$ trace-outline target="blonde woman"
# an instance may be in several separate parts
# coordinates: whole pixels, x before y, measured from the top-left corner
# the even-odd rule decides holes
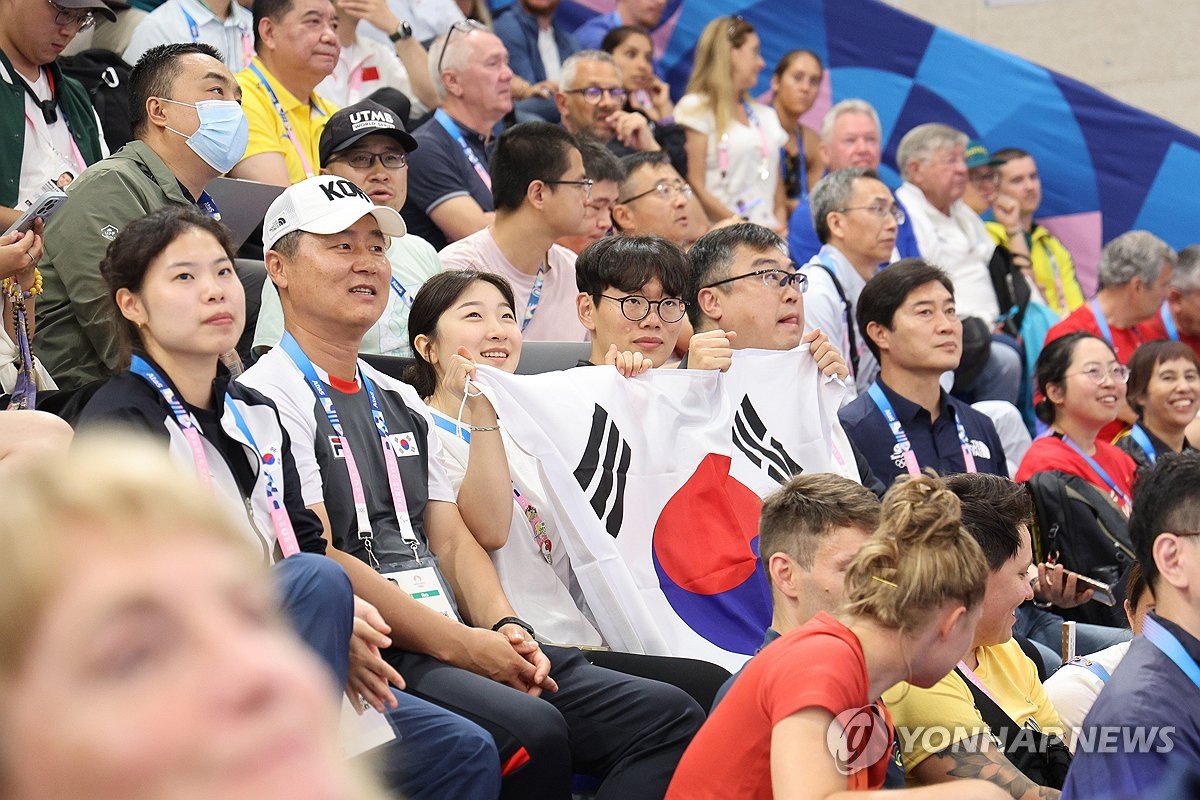
[[[764,648],[746,667],[685,752],[667,794],[667,800],[699,800],[736,797],[745,800],[792,800],[841,797],[848,791],[880,790],[890,760],[893,738],[892,719],[879,700],[883,692],[902,680],[925,687],[934,685],[952,669],[974,638],[987,582],[987,567],[980,545],[962,528],[959,502],[940,479],[923,475],[900,478],[884,497],[878,530],[861,549],[846,571],[843,606],[835,616],[823,612]],[[997,787],[978,781],[961,781],[953,785],[893,791],[887,797],[940,798],[1000,798],[1009,796]],[[848,737],[834,753],[829,744],[838,723]]]
[[[765,65],[760,53],[760,41],[752,26],[740,17],[720,17],[707,24],[697,45],[693,71],[685,95],[675,106],[675,121],[687,129],[688,180],[711,222],[738,216],[786,234],[787,206],[780,170],[780,152],[788,138],[774,109],[753,100],[749,94]]]
[[[338,702],[328,671],[291,631],[278,610],[267,572],[233,517],[159,447],[126,439],[78,444],[71,454],[42,460],[6,478],[6,510],[0,522],[0,684],[0,794],[7,800],[155,800],[168,797],[221,798],[225,800],[373,800],[386,796],[356,774],[337,744]]]

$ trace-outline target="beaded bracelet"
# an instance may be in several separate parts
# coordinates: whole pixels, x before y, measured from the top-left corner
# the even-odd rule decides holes
[[[35,266],[34,275],[35,276],[33,285],[30,289],[26,290],[22,288],[15,278],[4,278],[2,284],[3,290],[6,294],[15,298],[19,295],[25,299],[29,299],[42,294],[44,290],[42,273]]]

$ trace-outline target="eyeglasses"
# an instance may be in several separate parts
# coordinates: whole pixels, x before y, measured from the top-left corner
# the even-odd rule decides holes
[[[565,180],[559,180],[543,181],[548,185],[569,185],[582,187],[584,191],[585,203],[590,200],[592,190],[595,182],[589,178],[584,179],[575,181]]]
[[[968,175],[968,180],[974,184],[990,185],[994,186],[1000,184],[1000,176],[998,172],[992,169],[977,171],[970,171]]]
[[[864,210],[869,212],[874,216],[880,219],[884,219],[889,215],[893,218],[898,225],[903,225],[906,220],[906,215],[903,209],[897,205],[893,204],[886,205],[881,203],[877,203],[866,206],[856,207],[848,207],[835,210],[839,213],[844,213],[856,210]]]
[[[750,277],[759,277],[763,285],[769,288],[782,289],[794,284],[800,293],[806,292],[808,285],[808,278],[803,273],[778,269],[763,269],[715,282],[702,288],[712,288]]]
[[[368,170],[378,161],[385,169],[394,170],[406,168],[408,164],[407,153],[392,151],[381,153],[375,153],[368,151],[354,151],[348,155],[340,157],[337,160],[342,162],[357,170]]]
[[[686,302],[676,298],[668,298],[652,301],[642,296],[634,295],[619,297],[614,297],[602,294],[601,298],[612,300],[619,303],[623,315],[628,321],[639,322],[645,319],[652,310],[656,310],[660,320],[664,323],[671,324],[679,321],[684,317],[686,310]]]
[[[565,90],[564,93],[571,94],[581,94],[587,103],[594,105],[598,104],[606,93],[610,99],[618,104],[623,104],[628,94],[624,88],[620,87],[602,87],[593,85],[584,88]]]
[[[61,27],[65,27],[77,25],[80,32],[88,29],[93,26],[95,21],[92,11],[86,11],[79,13],[74,12],[59,5],[52,0],[48,0],[49,4],[56,10],[57,14],[55,20],[56,24]]]
[[[1115,383],[1122,384],[1127,383],[1130,375],[1129,369],[1125,366],[1117,364],[1106,368],[1096,365],[1076,373],[1068,373],[1067,377],[1074,375],[1084,375],[1097,385],[1103,384],[1107,378]]]
[[[451,25],[446,34],[442,45],[437,63],[437,73],[441,73],[444,59],[447,48],[450,41],[456,31],[462,31],[467,34],[474,31],[481,30],[487,30],[486,26],[476,20],[470,19],[464,19],[458,21]]]
[[[660,180],[651,188],[623,200],[618,200],[618,204],[626,204],[656,192],[665,201],[670,201],[675,194],[681,195],[686,199],[690,199],[693,194],[692,188],[685,181],[674,181]]]

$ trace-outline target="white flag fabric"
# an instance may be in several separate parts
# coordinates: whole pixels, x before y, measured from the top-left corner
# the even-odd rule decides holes
[[[520,377],[481,365],[478,380],[515,443],[537,459],[552,507],[548,509],[600,631],[609,645],[621,651],[702,658],[735,670],[759,647],[771,616],[770,588],[756,553],[761,499],[796,473],[839,471],[856,480],[858,472],[836,415],[845,386],[820,376],[806,345],[791,351],[737,350],[729,372],[656,369],[634,379],[622,378],[613,367],[591,367]]]

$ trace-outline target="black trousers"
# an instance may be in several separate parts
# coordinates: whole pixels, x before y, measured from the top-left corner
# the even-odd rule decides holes
[[[542,647],[552,664],[551,674],[560,686],[559,691],[534,698],[510,687],[422,655],[391,649],[384,656],[405,678],[409,692],[470,719],[493,735],[503,765],[525,750],[529,760],[504,778],[502,798],[569,799],[573,771],[599,777],[598,800],[649,800],[663,797],[678,761],[705,716],[701,708],[686,692],[667,684],[612,671],[590,664],[576,648]]]

